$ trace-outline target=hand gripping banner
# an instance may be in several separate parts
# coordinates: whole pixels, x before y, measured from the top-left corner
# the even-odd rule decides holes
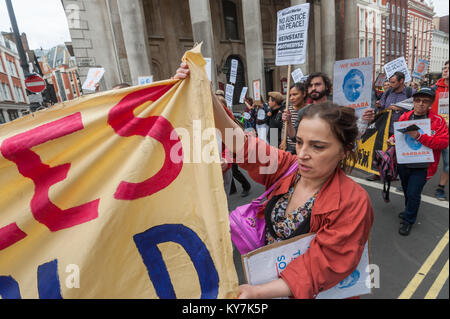
[[[183,81],[172,80],[91,95],[23,117],[0,127],[0,298],[231,298],[237,296],[238,284],[232,256],[232,247],[229,231],[228,213],[215,134],[202,134],[200,143],[209,145],[207,154],[216,161],[191,161],[189,156],[196,155],[195,127],[214,128],[210,86],[204,67],[205,62],[198,46],[184,55],[183,60],[190,65],[191,77]]]

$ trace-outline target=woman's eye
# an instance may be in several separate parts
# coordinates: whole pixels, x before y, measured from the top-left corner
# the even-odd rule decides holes
[[[323,149],[324,147],[320,145],[314,145],[312,146],[316,149]]]

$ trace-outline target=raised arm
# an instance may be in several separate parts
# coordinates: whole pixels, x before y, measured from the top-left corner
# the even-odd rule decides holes
[[[213,107],[214,118],[216,127],[220,132],[225,145],[229,148],[231,152],[235,154],[243,149],[245,140],[245,136],[244,132],[228,115],[217,98],[213,91],[211,86],[211,92]],[[187,63],[183,62],[177,70],[175,75],[172,79],[187,79],[190,75],[190,71]],[[234,134],[234,139],[226,138],[232,136],[231,133]]]

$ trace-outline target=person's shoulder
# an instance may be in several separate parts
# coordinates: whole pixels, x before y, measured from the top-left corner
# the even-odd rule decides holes
[[[433,122],[437,125],[446,125],[446,121],[445,120],[442,116],[437,114],[430,111],[428,116],[433,124]]]

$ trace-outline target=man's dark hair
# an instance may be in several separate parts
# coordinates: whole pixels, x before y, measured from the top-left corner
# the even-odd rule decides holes
[[[131,85],[127,83],[120,83],[115,85],[114,84],[113,89],[120,89],[128,87],[132,86]]]
[[[403,80],[401,79],[405,80],[405,76],[403,72],[398,71],[394,73],[391,77],[391,78],[395,76],[397,80],[398,81]]]
[[[305,87],[308,88],[311,84],[312,79],[317,77],[321,77],[325,85],[326,89],[326,96],[329,96],[331,92],[332,83],[328,76],[324,73],[320,72],[317,72],[310,74],[305,82]]]

